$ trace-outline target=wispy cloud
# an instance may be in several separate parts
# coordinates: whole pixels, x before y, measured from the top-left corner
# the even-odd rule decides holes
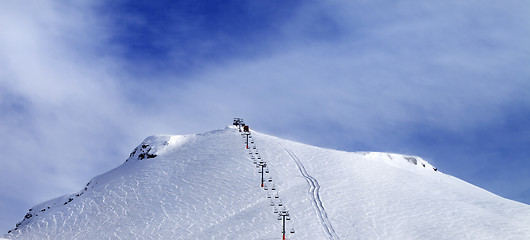
[[[2,65],[0,76],[1,95],[0,109],[2,113],[0,128],[3,137],[0,141],[4,149],[3,153],[0,185],[2,194],[1,203],[2,209],[16,209],[16,220],[33,204],[77,189],[95,173],[101,172],[101,167],[111,168],[118,162],[108,162],[108,155],[119,156],[114,148],[123,149],[119,140],[123,135],[120,128],[124,125],[127,109],[113,75],[114,63],[91,52],[99,48],[92,41],[99,39],[106,32],[101,32],[97,24],[97,16],[91,15],[87,5],[66,5],[56,2],[42,2],[36,1],[26,4],[14,1],[4,1],[0,10],[0,27],[2,31],[0,38],[0,61]],[[14,214],[1,218],[3,229],[16,223]]]

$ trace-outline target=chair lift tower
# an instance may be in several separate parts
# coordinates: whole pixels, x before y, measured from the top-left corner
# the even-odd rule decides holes
[[[257,168],[261,167],[261,187],[264,187],[264,168],[267,167],[267,163],[264,161],[259,161],[257,165],[256,166]]]
[[[285,240],[286,231],[285,230],[285,222],[286,220],[290,220],[289,212],[285,209],[280,211],[279,212],[278,220],[283,220],[282,223],[283,227],[282,232],[283,236],[283,240]]]
[[[249,126],[243,124],[242,127],[243,125],[243,134],[247,135],[246,136],[246,148],[249,149],[249,137],[250,133],[249,130]]]

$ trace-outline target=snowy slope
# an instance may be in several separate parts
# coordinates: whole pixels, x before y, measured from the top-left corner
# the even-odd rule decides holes
[[[289,210],[291,220],[287,222],[287,239],[530,239],[530,206],[503,198],[441,172],[419,157],[394,154],[365,152],[351,153],[313,147],[253,132],[249,151],[245,147],[245,139],[233,126],[225,129],[196,135],[149,137],[136,148],[124,164],[91,180],[83,190],[34,206],[18,227],[2,237],[13,239],[282,239],[282,221],[278,221],[275,210]],[[261,187],[261,176],[254,162],[259,157],[268,163],[268,170],[264,174],[268,191]],[[294,227],[296,231],[293,235],[289,231]]]

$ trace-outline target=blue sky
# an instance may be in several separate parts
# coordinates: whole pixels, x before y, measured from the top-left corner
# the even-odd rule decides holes
[[[318,146],[349,151],[383,151],[419,155],[443,171],[504,197],[530,204],[530,47],[530,4],[526,1],[418,1],[344,1],[129,1],[29,1],[23,4],[18,1],[9,0],[0,2],[0,125],[2,153],[0,173],[0,230],[5,232],[14,226],[31,206],[54,197],[78,191],[93,177],[120,165],[136,145],[149,135],[198,133],[220,128],[230,124],[233,117],[242,117],[258,131]]]

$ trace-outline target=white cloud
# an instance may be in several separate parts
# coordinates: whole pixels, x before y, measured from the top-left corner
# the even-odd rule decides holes
[[[128,103],[124,102],[121,92],[113,79],[115,65],[103,58],[99,58],[89,52],[98,50],[98,45],[90,43],[106,33],[94,25],[95,17],[84,11],[91,6],[80,5],[63,5],[57,2],[47,2],[35,1],[23,4],[17,1],[3,1],[0,10],[0,62],[3,68],[0,72],[1,99],[0,108],[5,115],[1,117],[0,131],[2,135],[0,143],[4,148],[2,162],[0,187],[2,194],[9,194],[13,202],[6,203],[2,197],[2,208],[18,208],[22,211],[39,202],[81,188],[84,182],[98,173],[115,166],[119,159],[114,162],[106,162],[108,155],[126,158],[126,154],[119,152],[111,152],[114,147],[125,147],[117,141],[124,133],[121,127],[128,128],[125,118],[128,111]],[[24,215],[20,211],[17,216],[2,216],[2,229],[9,222],[12,227]]]

